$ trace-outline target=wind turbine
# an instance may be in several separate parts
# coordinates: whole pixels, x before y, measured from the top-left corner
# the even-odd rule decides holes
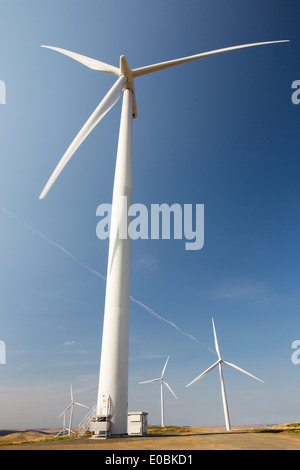
[[[212,318],[213,329],[214,335],[215,347],[218,357],[218,361],[197,377],[185,387],[188,387],[203,377],[209,372],[215,368],[215,367],[219,366],[219,370],[221,385],[222,398],[225,418],[226,428],[227,431],[231,431],[231,428],[227,400],[224,380],[223,377],[222,364],[225,364],[253,378],[254,379],[264,383],[263,381],[251,374],[237,366],[231,363],[224,361],[221,357],[217,338],[214,321]]]
[[[68,432],[69,437],[73,431],[72,430],[73,414],[75,405],[86,408],[88,408],[88,407],[84,405],[74,401],[72,386],[72,383],[70,386],[71,400],[71,402],[59,416],[59,418],[63,416],[63,428],[58,435],[62,433],[64,435],[66,430]],[[69,409],[70,409],[69,429],[65,427],[65,420],[66,414]]]
[[[69,434],[69,430],[70,429],[66,428],[66,412],[64,411],[59,417],[59,419],[62,415],[63,417],[63,428],[54,436],[57,437],[61,435],[64,436],[67,434]]]
[[[177,400],[177,397],[171,388],[164,380],[164,376],[169,359],[169,355],[162,371],[162,374],[160,378],[140,382],[140,384],[151,383],[156,382],[160,382],[161,384],[161,426],[163,427],[165,426],[164,421],[164,402],[163,385],[165,385]]]
[[[128,393],[128,352],[129,328],[130,273],[131,243],[127,231],[124,235],[124,220],[128,222],[127,215],[132,199],[132,136],[133,118],[137,118],[137,111],[134,87],[134,79],[140,76],[198,59],[222,53],[250,47],[285,42],[289,41],[269,41],[224,48],[134,69],[130,68],[125,56],[120,56],[120,66],[116,67],[77,53],[50,46],[43,46],[63,54],[94,70],[108,73],[118,77],[115,83],[87,121],[64,154],[48,181],[39,198],[44,198],[63,169],[78,148],[93,129],[117,102],[123,91],[123,99],[115,173],[111,217],[110,241],[109,246],[105,304],[97,408],[97,416],[101,415],[101,396],[109,394],[112,403],[111,434],[127,434]],[[127,203],[119,204],[120,201],[127,201]]]

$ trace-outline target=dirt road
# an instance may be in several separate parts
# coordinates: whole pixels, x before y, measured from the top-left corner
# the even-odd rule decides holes
[[[286,433],[266,433],[234,432],[230,433],[206,431],[201,431],[186,435],[153,436],[122,438],[113,438],[105,440],[96,440],[84,438],[38,443],[31,443],[1,446],[0,450],[90,450],[117,451],[144,450],[148,451],[161,450],[183,451],[192,450],[300,450],[300,434]]]

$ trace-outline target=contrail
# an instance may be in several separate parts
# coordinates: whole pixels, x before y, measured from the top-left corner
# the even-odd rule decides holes
[[[0,206],[0,210],[6,214],[13,218],[25,226],[31,231],[35,234],[39,236],[57,248],[74,261],[76,262],[83,267],[104,280],[106,280],[106,277],[100,273],[94,270],[94,269],[83,263],[79,260],[61,245],[51,239],[41,232],[34,228],[25,221],[8,210]]]
[[[60,244],[54,241],[44,234],[38,230],[34,228],[21,218],[17,216],[13,213],[0,205],[0,210],[7,215],[11,217],[37,235],[57,248],[70,258],[81,266],[100,278],[106,281],[106,276],[105,276],[87,265],[79,260],[72,254]],[[153,316],[164,322],[168,324],[182,334],[188,337],[193,341],[202,346],[207,348],[215,354],[207,345],[202,344],[192,335],[184,331],[180,328],[173,322],[166,319],[157,313],[152,309],[143,303],[132,296],[130,296],[130,300],[145,310]]]
[[[153,310],[151,308],[144,304],[140,301],[131,296],[130,295],[130,300],[135,303],[137,304],[154,316],[160,320],[167,323],[168,324],[177,330],[181,333],[187,336],[194,341],[199,344],[200,344],[198,340],[193,336],[190,334],[185,332],[176,325],[175,323],[168,320],[158,314]]]

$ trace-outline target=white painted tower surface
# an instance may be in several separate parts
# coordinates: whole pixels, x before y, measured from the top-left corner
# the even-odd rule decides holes
[[[121,233],[129,226],[126,222],[129,207],[132,200],[132,93],[131,89],[125,89],[123,97],[123,101],[115,175],[111,220],[110,242],[109,249],[103,332],[99,384],[97,406],[97,415],[100,415],[102,395],[109,394],[111,401],[111,434],[127,434],[128,387],[128,366],[130,279],[131,237],[122,238],[127,234]],[[123,204],[126,200],[123,196],[127,196],[127,206]],[[122,227],[119,231],[120,223]]]

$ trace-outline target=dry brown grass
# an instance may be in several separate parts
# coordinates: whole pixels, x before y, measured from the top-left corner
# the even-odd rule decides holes
[[[6,430],[0,431],[0,447],[28,443],[40,443],[54,441],[52,442],[77,438],[77,435],[54,438],[58,431],[57,429],[41,430],[37,429],[35,430]],[[200,434],[201,432],[208,433],[210,428],[203,429],[178,426],[167,426],[163,427],[159,426],[148,426],[148,436],[158,437],[179,436]],[[243,433],[253,433],[288,434],[292,433],[296,434],[300,433],[300,422],[259,428],[244,428],[246,429],[233,428],[234,432]],[[214,432],[216,432],[218,428],[213,428]]]
[[[7,445],[19,444],[33,442],[44,442],[48,441],[53,440],[55,436],[58,431],[50,430],[2,430],[0,433],[0,446]]]

